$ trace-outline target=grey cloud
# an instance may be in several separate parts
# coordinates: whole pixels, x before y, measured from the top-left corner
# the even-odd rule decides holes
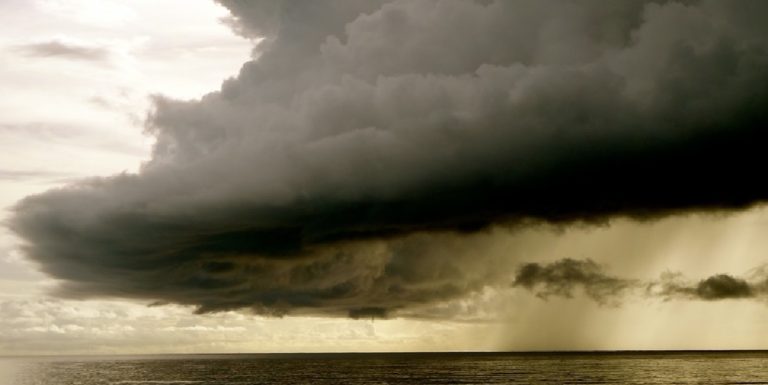
[[[660,282],[649,284],[649,290],[657,293],[655,294],[668,298],[689,298],[714,301],[714,300],[729,299],[752,298],[767,294],[760,283],[752,284],[743,279],[724,274],[713,275],[694,284],[690,283],[684,281],[679,274],[668,274],[663,274]]]
[[[625,297],[642,289],[642,294],[646,296],[666,299],[714,301],[732,299],[759,298],[768,295],[768,275],[761,269],[752,278],[752,282],[726,274],[716,274],[694,283],[690,282],[680,273],[663,272],[658,280],[645,281],[615,277],[605,273],[603,267],[591,260],[577,260],[565,258],[548,264],[528,263],[520,266],[513,282],[513,286],[524,288],[545,299],[551,296],[572,298],[576,289],[581,288],[586,295],[601,304],[622,302]]]
[[[103,61],[109,58],[110,52],[108,48],[97,46],[89,46],[71,43],[55,40],[44,42],[16,46],[17,51],[29,57],[58,57],[78,60],[95,61]]]
[[[439,244],[473,236],[489,226],[602,221],[615,216],[651,218],[694,210],[729,210],[749,207],[768,198],[768,182],[756,171],[766,160],[764,148],[768,118],[768,27],[758,15],[768,14],[768,3],[761,1],[622,2],[541,0],[491,1],[332,1],[298,5],[293,2],[219,0],[234,13],[231,22],[244,36],[264,36],[256,59],[244,64],[239,74],[199,101],[181,101],[158,97],[146,129],[157,138],[151,157],[138,173],[94,179],[25,199],[17,206],[11,226],[28,243],[27,252],[48,273],[64,281],[64,292],[80,296],[124,296],[195,305],[203,312],[245,307],[272,314],[299,313],[353,315],[361,309],[396,310],[462,296],[508,279],[512,271],[498,268],[482,253],[456,252]],[[576,281],[599,298],[605,287]]]
[[[600,303],[607,303],[621,295],[627,290],[636,285],[636,281],[617,278],[605,274],[602,267],[591,260],[562,259],[549,264],[527,263],[520,267],[514,279],[513,286],[519,286],[535,292],[537,296],[545,299],[550,296],[559,296],[571,298],[575,290],[580,287],[588,297]]]

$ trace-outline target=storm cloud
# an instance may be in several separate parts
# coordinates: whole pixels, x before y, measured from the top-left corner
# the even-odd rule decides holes
[[[229,23],[241,34],[257,41],[253,58],[218,90],[192,102],[157,97],[146,128],[157,140],[150,157],[138,173],[95,178],[25,199],[17,205],[10,227],[27,242],[26,253],[49,274],[63,281],[61,292],[71,296],[120,296],[195,305],[201,312],[245,308],[268,314],[305,313],[360,317],[381,316],[409,306],[451,299],[509,280],[514,271],[496,267],[480,250],[456,252],[457,241],[494,225],[521,226],[532,223],[595,222],[618,216],[646,219],[695,210],[728,210],[748,207],[768,199],[768,183],[759,171],[766,160],[768,109],[768,3],[761,1],[566,1],[562,0],[470,1],[347,1],[299,2],[219,0],[233,12]],[[546,294],[570,294],[569,288],[547,281],[561,272],[599,298],[615,283],[588,262],[573,262],[531,269]],[[715,279],[701,290],[717,290],[723,282]],[[569,276],[574,266],[588,275]]]

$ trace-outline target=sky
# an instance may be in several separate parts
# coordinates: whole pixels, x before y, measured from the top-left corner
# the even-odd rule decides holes
[[[384,0],[315,2],[207,0],[122,1],[118,0],[11,0],[0,3],[0,83],[0,220],[0,355],[259,352],[491,350],[767,349],[768,337],[768,183],[762,175],[768,113],[768,4],[758,0],[627,1],[607,3],[593,0],[425,1]]]

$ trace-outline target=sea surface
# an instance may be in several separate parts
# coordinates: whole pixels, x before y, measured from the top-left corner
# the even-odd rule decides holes
[[[0,358],[0,385],[180,384],[222,385],[239,384],[542,384],[768,384],[768,352],[603,352],[597,353],[454,353],[282,354],[190,355],[72,357]]]

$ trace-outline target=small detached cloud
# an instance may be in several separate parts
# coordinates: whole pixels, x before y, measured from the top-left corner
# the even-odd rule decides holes
[[[603,272],[603,267],[591,260],[576,260],[567,258],[548,264],[528,263],[521,266],[515,277],[513,286],[522,287],[535,293],[539,297],[545,299],[550,296],[572,297],[575,290],[580,287],[587,296],[601,304],[606,303],[612,298],[617,297],[637,283],[635,281],[622,279],[610,276]]]
[[[696,283],[685,282],[681,275],[673,273],[666,273],[661,276],[660,281],[649,285],[648,290],[656,295],[669,299],[697,299],[711,301],[727,299],[733,299],[752,298],[768,294],[762,289],[762,285],[758,284],[752,284],[741,278],[734,277],[727,274],[717,274],[701,280]]]
[[[73,173],[47,170],[27,170],[5,169],[0,169],[0,181],[11,181],[15,182],[20,181],[43,181],[60,180],[66,178],[71,178],[75,176]]]
[[[108,60],[111,56],[111,52],[107,47],[95,45],[91,45],[61,40],[52,40],[48,41],[15,46],[15,50],[25,56],[36,58],[57,58],[100,62]]]

